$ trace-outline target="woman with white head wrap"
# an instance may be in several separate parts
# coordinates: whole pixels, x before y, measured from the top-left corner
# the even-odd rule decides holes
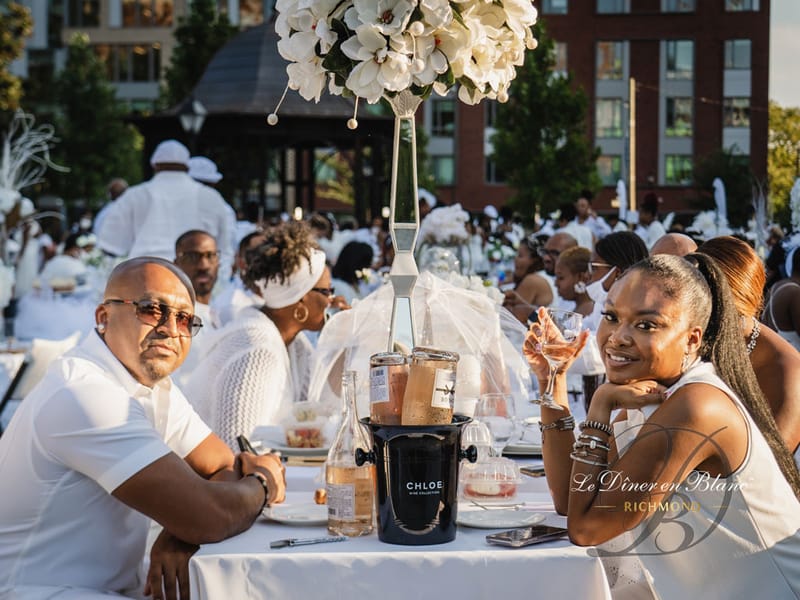
[[[324,255],[317,247],[307,225],[292,221],[268,231],[264,243],[253,252],[244,277],[245,282],[261,290],[264,305],[250,307],[241,311],[236,318],[216,334],[185,390],[187,396],[201,416],[224,441],[235,448],[237,434],[250,435],[256,426],[277,425],[282,418],[288,415],[293,402],[305,399],[308,385],[309,360],[312,348],[305,335],[299,335],[303,330],[319,331],[325,322],[325,312],[332,300],[331,277]]]

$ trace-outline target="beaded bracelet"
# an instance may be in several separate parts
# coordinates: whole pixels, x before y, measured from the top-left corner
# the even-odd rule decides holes
[[[613,434],[613,430],[610,424],[598,422],[599,421],[584,421],[579,424],[579,428],[582,432],[585,429],[593,429],[605,433],[610,436],[614,435]]]
[[[261,508],[259,512],[263,511],[263,509],[267,506],[269,495],[269,491],[268,486],[267,479],[262,473],[258,472],[246,473],[245,477],[253,477],[257,479],[260,483],[264,491],[264,501]]]

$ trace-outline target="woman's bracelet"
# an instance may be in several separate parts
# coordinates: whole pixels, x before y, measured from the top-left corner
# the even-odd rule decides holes
[[[577,452],[578,451],[583,448],[587,448],[591,450],[601,450],[607,452],[611,449],[609,446],[603,443],[599,443],[593,439],[588,441],[583,439],[582,435],[573,445],[573,450]]]
[[[610,436],[614,435],[613,434],[613,430],[610,424],[598,422],[599,421],[587,421],[580,422],[579,427],[582,433],[584,429],[593,429],[605,433]]]
[[[556,429],[560,431],[572,431],[575,427],[575,420],[573,415],[567,415],[545,425],[539,421],[539,428],[541,433],[547,430]]]
[[[269,492],[267,479],[262,473],[258,472],[246,473],[245,477],[253,477],[257,479],[260,483],[263,489],[264,493],[264,501],[259,512],[260,513],[267,506],[269,497]]]
[[[607,462],[595,461],[583,457],[583,455],[579,455],[574,452],[570,454],[570,458],[575,461],[594,466],[605,468],[609,466]]]

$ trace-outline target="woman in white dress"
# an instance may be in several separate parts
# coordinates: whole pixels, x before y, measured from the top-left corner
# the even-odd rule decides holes
[[[557,511],[567,515],[570,538],[579,545],[615,544],[597,548],[598,554],[634,557],[643,567],[651,591],[657,598],[796,598],[800,591],[800,475],[779,434],[748,359],[736,309],[725,277],[710,257],[696,253],[688,259],[660,254],[638,263],[610,288],[597,336],[609,381],[597,389],[576,441],[568,413],[542,406],[543,452],[548,481]],[[542,310],[539,324],[533,325],[523,348],[541,384],[546,383],[547,364],[535,348],[544,341],[556,339]],[[555,379],[557,401],[566,408],[564,367]],[[611,415],[614,409],[623,409],[612,426]]]
[[[264,243],[249,256],[250,261],[244,275],[245,283],[254,285],[260,290],[264,305],[243,308],[230,323],[216,333],[207,353],[197,366],[186,389],[186,395],[209,426],[232,448],[236,448],[236,437],[241,434],[250,435],[256,426],[276,425],[289,413],[293,402],[306,399],[312,346],[302,331],[320,331],[325,321],[325,312],[332,300],[331,275],[325,263],[325,254],[318,249],[307,225],[299,222],[289,222],[266,232]]]
[[[772,410],[779,431],[790,451],[797,452],[800,445],[800,354],[774,330],[758,321],[763,306],[763,292],[766,276],[764,265],[752,247],[746,242],[731,236],[720,236],[704,242],[697,250],[715,259],[728,280],[737,309],[741,317],[742,332],[745,337],[748,355],[761,389]]]

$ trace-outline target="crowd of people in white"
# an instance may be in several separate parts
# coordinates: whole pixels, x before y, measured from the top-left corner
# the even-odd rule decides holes
[[[299,222],[287,218],[274,223],[237,223],[235,213],[213,186],[223,177],[208,158],[191,156],[181,143],[169,139],[158,146],[150,159],[156,174],[148,181],[128,188],[117,179],[108,188],[114,199],[90,223],[82,222],[59,246],[59,252],[35,268],[29,289],[19,298],[79,295],[82,289],[92,307],[80,324],[85,340],[50,373],[35,402],[23,402],[7,433],[0,438],[0,482],[21,475],[8,457],[24,460],[25,449],[8,447],[44,436],[35,418],[58,385],[77,386],[68,369],[87,370],[95,377],[105,368],[112,370],[118,396],[142,394],[115,366],[115,356],[139,384],[148,386],[140,426],[151,420],[164,444],[143,436],[147,457],[121,442],[107,457],[96,444],[90,458],[76,451],[94,420],[109,427],[120,419],[86,409],[87,420],[47,419],[48,434],[66,440],[36,456],[37,463],[57,474],[38,482],[28,493],[40,498],[61,493],[59,486],[69,478],[97,480],[81,492],[81,503],[98,496],[98,485],[137,511],[171,524],[192,544],[208,541],[208,536],[186,534],[191,527],[140,498],[153,479],[131,492],[127,483],[172,450],[206,480],[233,469],[240,481],[252,476],[268,490],[264,502],[282,494],[273,464],[233,466],[229,449],[235,452],[237,435],[280,422],[296,403],[307,399],[316,338],[332,314],[349,309],[386,284],[393,253],[385,222],[377,218],[368,228],[350,227],[318,212]],[[717,236],[704,240],[666,230],[658,218],[658,198],[648,194],[639,208],[637,225],[600,217],[592,209],[591,194],[585,193],[564,205],[535,231],[526,231],[515,216],[488,206],[480,215],[466,215],[461,243],[467,250],[449,265],[466,276],[483,278],[499,313],[507,310],[519,323],[535,332],[543,307],[565,308],[582,314],[586,331],[581,348],[556,390],[566,410],[577,418],[600,414],[588,386],[629,384],[618,379],[624,349],[609,361],[606,347],[610,317],[626,297],[638,272],[648,285],[671,270],[684,276],[683,269],[653,255],[691,256],[714,262],[730,288],[729,312],[738,316],[739,342],[771,415],[776,443],[795,453],[800,441],[800,254],[790,249],[785,259],[765,263],[745,237]],[[37,538],[35,523],[42,514],[65,519],[63,497],[55,504],[30,500],[35,512],[22,514],[0,502],[0,590],[41,586],[120,591],[138,586],[134,575],[108,572],[130,567],[132,560],[100,561],[87,575],[69,575],[70,564],[54,571],[64,580],[37,580],[37,561],[55,560],[43,544],[21,559],[19,546]],[[155,332],[175,325],[181,351],[144,336],[146,352],[181,354],[163,373],[137,369],[134,349],[114,342],[118,313],[124,309]],[[125,532],[110,524],[107,531],[132,556],[143,551],[141,538],[125,547]],[[554,441],[544,445],[548,472],[566,458]],[[687,360],[694,366],[706,357],[694,329]],[[420,193],[421,219],[441,209],[432,194]],[[608,450],[605,432],[609,415],[603,415],[605,427],[588,426],[596,443]],[[138,456],[128,467],[110,467],[110,459],[127,453]],[[242,516],[225,530],[214,530],[217,538],[239,531],[248,521]],[[759,442],[755,469],[772,461],[770,451]],[[74,444],[60,436],[60,427],[83,427]],[[563,432],[564,417],[545,411],[542,417]],[[75,410],[81,412],[90,395],[75,391]],[[557,506],[566,506],[568,493],[553,486]],[[99,507],[104,522],[114,518],[118,507]],[[737,394],[711,376],[703,377],[732,397]],[[607,538],[576,534],[574,539],[594,544]],[[47,462],[60,453],[70,456],[56,467]],[[31,248],[50,248],[52,240],[41,238]],[[570,498],[570,518],[583,526]],[[150,572],[148,586],[160,585],[161,580]],[[730,446],[748,448],[745,435]],[[604,407],[615,405],[603,390]],[[214,452],[194,454],[211,443]],[[619,406],[635,407],[627,395]],[[773,251],[786,250],[776,238]],[[528,355],[535,374],[540,365]],[[240,497],[238,506],[253,502]]]

